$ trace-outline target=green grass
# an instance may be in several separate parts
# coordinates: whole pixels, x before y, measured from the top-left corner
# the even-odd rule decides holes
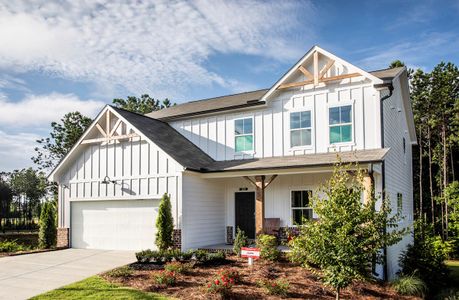
[[[446,264],[450,270],[450,276],[451,280],[458,284],[456,285],[459,286],[459,260],[448,260],[447,259]]]
[[[101,299],[108,299],[112,300],[121,299],[131,299],[135,300],[140,299],[145,300],[143,299],[167,300],[169,298],[153,293],[149,293],[121,286],[107,282],[107,281],[99,276],[94,276],[86,279],[63,287],[37,296],[32,298],[33,300],[62,299],[70,300],[79,299]]]

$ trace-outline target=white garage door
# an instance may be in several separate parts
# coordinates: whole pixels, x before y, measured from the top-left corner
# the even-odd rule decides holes
[[[151,249],[155,248],[154,242],[156,231],[156,224],[157,209],[159,204],[159,200],[114,200],[110,201],[86,201],[72,202],[71,207],[71,247],[78,248],[120,250],[134,250]]]

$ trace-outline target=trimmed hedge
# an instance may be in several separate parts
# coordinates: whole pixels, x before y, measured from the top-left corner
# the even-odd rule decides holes
[[[195,260],[201,263],[206,264],[220,264],[226,262],[226,256],[224,252],[220,251],[212,253],[202,250],[193,250],[182,252],[179,250],[167,250],[163,251],[157,250],[152,250],[148,249],[136,253],[136,256],[138,263],[144,263],[142,264],[151,263],[162,264],[173,261],[178,261],[182,262],[186,261]]]

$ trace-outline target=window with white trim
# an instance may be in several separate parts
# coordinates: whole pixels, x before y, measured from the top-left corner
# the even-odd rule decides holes
[[[290,113],[290,137],[291,147],[306,146],[311,145],[311,111],[304,111],[300,112],[294,112]]]
[[[397,193],[397,213],[402,214],[403,212],[403,197],[402,193]]]
[[[313,217],[313,210],[311,206],[311,202],[312,190],[296,190],[291,192],[291,201],[292,221],[293,225],[300,225],[304,223],[304,220],[311,220]]]
[[[352,105],[348,105],[344,106],[334,107],[329,108],[329,132],[330,144],[348,142],[352,142]]]
[[[243,119],[237,119],[234,124],[235,128],[235,152],[253,151],[253,118],[245,118]]]

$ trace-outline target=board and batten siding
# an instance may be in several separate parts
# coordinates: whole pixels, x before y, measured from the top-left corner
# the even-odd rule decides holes
[[[331,84],[326,87],[318,88],[312,91],[290,91],[276,92],[268,101],[267,106],[235,112],[229,112],[203,117],[197,117],[169,122],[172,126],[215,160],[228,160],[257,157],[256,158],[322,153],[333,151],[348,151],[364,149],[373,149],[381,147],[380,135],[379,93],[367,82],[337,85],[339,84]],[[353,108],[353,142],[330,146],[329,139],[328,107],[351,104]],[[290,112],[310,110],[312,118],[312,146],[290,148]],[[254,130],[254,151],[246,153],[235,153],[234,120],[240,118],[253,118]]]
[[[180,228],[181,216],[180,198],[181,194],[181,173],[183,169],[178,163],[156,145],[140,136],[127,140],[109,144],[82,144],[78,146],[78,151],[68,163],[64,173],[59,180],[59,227],[69,227],[70,206],[68,201],[120,200],[139,199],[160,199],[164,193],[170,194],[175,226]],[[116,181],[116,184],[101,184],[105,176]]]
[[[384,128],[384,146],[391,148],[385,158],[385,187],[386,195],[390,200],[392,211],[397,213],[397,194],[401,192],[403,201],[402,210],[402,214],[404,218],[400,223],[399,227],[412,227],[413,221],[412,154],[412,148],[408,132],[407,121],[402,100],[402,89],[408,86],[402,87],[400,77],[393,81],[394,88],[393,95],[384,101],[383,106]],[[390,278],[394,276],[399,269],[398,260],[400,253],[405,249],[407,245],[413,241],[411,234],[407,234],[399,243],[388,248],[388,273]],[[403,148],[403,139],[405,139],[405,152]]]
[[[224,179],[204,179],[189,173],[184,173],[182,177],[183,199],[182,248],[183,250],[224,243],[225,241],[225,196]]]

